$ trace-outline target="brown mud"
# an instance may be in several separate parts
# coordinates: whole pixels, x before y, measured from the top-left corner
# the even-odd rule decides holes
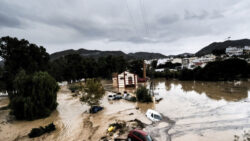
[[[118,137],[116,133],[111,137],[107,131],[110,124],[120,122],[125,122],[127,126],[131,127],[130,122],[137,119],[145,123],[145,131],[149,132],[154,139],[160,141],[179,141],[186,140],[209,141],[213,140],[220,141],[227,141],[234,140],[243,141],[250,130],[250,82],[243,81],[237,82],[198,82],[184,81],[186,82],[171,80],[154,80],[155,88],[155,93],[159,93],[163,100],[157,103],[146,104],[129,102],[124,100],[111,101],[107,100],[107,95],[112,91],[122,92],[126,90],[129,93],[133,93],[136,89],[122,89],[112,88],[112,81],[102,81],[107,91],[100,104],[105,108],[96,114],[88,114],[89,107],[79,101],[79,96],[73,97],[71,92],[64,86],[59,90],[57,100],[59,104],[57,108],[49,117],[32,121],[22,121],[10,120],[9,114],[9,109],[0,110],[0,141],[40,141],[44,140],[49,141],[98,141],[103,137],[107,137],[111,140]],[[52,122],[55,123],[57,130],[37,138],[31,139],[27,136],[31,129],[47,125]],[[145,117],[145,113],[148,109],[153,109],[159,112],[164,116],[164,120],[154,124]],[[0,108],[8,105],[8,98],[0,98]],[[121,138],[126,138],[128,130],[121,136]],[[148,83],[140,85],[148,85]]]

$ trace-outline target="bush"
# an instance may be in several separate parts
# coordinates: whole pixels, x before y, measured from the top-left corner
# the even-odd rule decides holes
[[[59,90],[59,86],[58,86],[56,81],[46,72],[37,72],[32,75],[26,75],[25,71],[20,71],[16,78],[14,82],[15,92],[13,97],[10,101],[11,114],[16,115],[14,116],[18,119],[25,120],[32,120],[40,118],[49,116],[52,111],[57,107],[57,91]]]
[[[40,135],[44,134],[44,128],[42,127],[38,128],[33,128],[29,134],[28,133],[29,138],[32,138],[42,136]]]
[[[48,124],[50,125],[45,126],[45,128],[43,127],[37,128],[33,128],[29,134],[28,133],[29,138],[39,137],[40,136],[46,133],[49,133],[55,130],[56,129],[54,124],[52,123]]]
[[[149,92],[149,90],[144,86],[139,87],[136,91],[136,96],[138,101],[141,102],[152,102],[152,97]]]
[[[90,106],[97,105],[99,105],[99,101],[103,96],[105,93],[105,91],[100,81],[101,80],[93,79],[87,79],[87,80],[84,86],[84,92],[85,92],[81,98],[80,100],[85,103],[86,103]]]
[[[69,89],[70,89],[72,93],[83,90],[83,85],[80,83],[73,83],[75,84],[71,84],[69,85]]]
[[[134,102],[136,102],[137,98],[136,100],[136,97],[132,96],[129,100],[129,101]]]

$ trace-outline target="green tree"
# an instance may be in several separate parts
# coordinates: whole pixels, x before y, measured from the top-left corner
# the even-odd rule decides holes
[[[221,55],[226,54],[225,51],[227,49],[216,49],[212,51],[212,54],[216,56],[220,56]]]
[[[157,68],[158,60],[153,60],[151,63],[151,65],[152,69],[156,69]]]
[[[134,60],[130,62],[129,63],[128,68],[130,72],[134,73],[140,76],[141,78],[143,74],[143,60]]]
[[[57,91],[59,90],[59,86],[58,86],[56,81],[46,72],[37,72],[31,75],[27,75],[24,70],[21,70],[17,75],[14,81],[14,88],[15,92],[14,95],[15,95],[10,101],[11,114],[15,115],[16,118],[19,119],[31,120],[45,117],[49,116],[52,111],[57,107]]]
[[[19,40],[16,38],[12,38],[8,36],[0,38],[0,55],[4,62],[4,67],[3,80],[5,84],[6,87],[4,89],[8,90],[9,95],[12,96],[13,88],[13,82],[18,72],[22,69],[29,74],[31,74],[38,71],[43,71],[47,70],[48,66],[49,59],[49,55],[46,51],[46,49],[41,46],[39,48],[37,45],[29,43],[28,41],[23,39]]]
[[[84,87],[84,93],[80,99],[82,102],[86,103],[90,106],[96,105],[100,105],[99,104],[100,99],[104,96],[105,92],[105,91],[100,81],[96,79],[87,79]]]
[[[110,78],[112,77],[112,73],[116,72],[119,73],[120,73],[126,70],[127,68],[127,61],[122,57],[124,56],[110,56],[112,55],[105,57],[100,57],[97,62],[98,64],[98,76],[105,78],[111,79]],[[104,70],[106,71],[103,71]]]
[[[71,54],[73,55],[69,55],[65,56],[66,66],[65,64],[64,73],[65,79],[69,81],[72,80],[80,80],[78,79],[84,78],[86,77],[84,71],[86,70],[86,66],[84,61],[82,57],[78,54]]]
[[[144,86],[142,86],[138,88],[135,93],[136,93],[136,97],[139,102],[152,102],[152,98],[151,94],[150,94],[148,89]]]
[[[184,80],[194,80],[213,81],[222,81],[235,80],[247,78],[249,77],[250,72],[248,68],[248,63],[244,60],[233,58],[234,59],[229,59],[221,61],[216,61],[208,63],[204,68],[197,67],[196,69],[192,70],[184,69],[180,72],[179,79]]]

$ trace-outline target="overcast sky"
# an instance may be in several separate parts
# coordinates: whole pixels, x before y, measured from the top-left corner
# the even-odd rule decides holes
[[[31,42],[45,47],[49,53],[69,49],[77,49],[82,48],[104,50],[121,50],[127,53],[140,51],[157,52],[167,55],[188,52],[194,53],[203,47],[215,41],[223,41],[231,35],[232,39],[250,38],[250,0],[0,0],[0,36],[9,36],[28,39]]]

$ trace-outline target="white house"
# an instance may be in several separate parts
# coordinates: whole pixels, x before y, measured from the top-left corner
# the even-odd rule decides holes
[[[244,53],[246,54],[250,54],[250,46],[245,46],[244,49]]]
[[[164,72],[164,68],[160,68],[162,69],[155,69],[155,72]]]
[[[182,63],[182,59],[180,58],[175,58],[171,61],[174,65],[174,63],[180,63],[181,64]]]
[[[188,68],[189,64],[190,63],[189,58],[183,58],[182,61],[182,68]]]
[[[243,54],[243,48],[233,47],[230,47],[226,48],[226,54],[229,56],[238,56]]]
[[[8,96],[8,92],[7,91],[5,92],[0,92],[0,97],[7,97]]]
[[[114,73],[112,78],[113,82],[113,86],[116,87],[121,88],[132,87],[136,87],[137,81],[138,76],[135,74],[131,73],[127,71],[121,73],[120,74]]]
[[[157,66],[165,64],[165,63],[170,61],[170,58],[164,58],[162,59],[158,59]]]

